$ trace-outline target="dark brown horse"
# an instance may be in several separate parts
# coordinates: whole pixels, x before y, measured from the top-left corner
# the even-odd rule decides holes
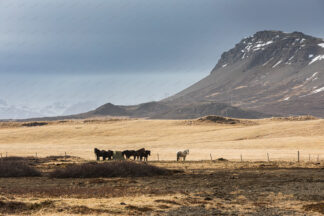
[[[152,155],[151,154],[151,151],[149,150],[145,150],[145,153],[142,154],[141,161],[143,156],[144,160],[144,161],[148,161],[148,156]]]
[[[142,148],[136,151],[135,152],[135,158],[139,160],[140,158],[141,162],[144,154],[145,154],[145,148]]]
[[[101,156],[102,158],[102,154],[100,150],[96,148],[94,148],[94,152],[96,156],[97,161],[101,160],[100,159]]]
[[[110,150],[107,151],[103,150],[102,149],[103,159],[104,161],[107,157],[108,160],[112,160],[113,156],[113,154],[114,152]]]
[[[136,152],[135,150],[126,150],[122,152],[122,154],[125,158],[126,159],[130,159],[131,156],[133,156],[135,161],[136,157],[136,154],[135,156]]]
[[[96,148],[95,147],[94,152],[96,156],[96,158],[99,162],[101,156],[104,159],[102,160],[106,160],[107,157],[109,161],[110,160],[111,160],[113,155],[113,151],[109,150],[108,151],[102,150],[100,150]]]

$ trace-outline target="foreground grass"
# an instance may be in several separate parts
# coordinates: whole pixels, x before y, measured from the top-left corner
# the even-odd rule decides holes
[[[55,178],[83,178],[116,177],[139,177],[150,176],[165,175],[172,174],[172,171],[167,169],[158,167],[144,163],[138,163],[127,161],[113,161],[111,162],[101,163],[91,162],[93,163],[73,164],[69,165],[63,168],[58,168],[54,170],[54,171],[50,173],[50,177]]]
[[[41,176],[41,172],[39,171],[35,168],[30,166],[25,162],[22,160],[15,160],[18,158],[7,158],[4,160],[5,159],[0,159],[0,177],[34,177]]]
[[[97,215],[320,215],[323,210],[324,192],[324,182],[323,163],[251,162],[197,161],[189,162],[156,162],[148,164],[169,170],[184,170],[171,175],[160,175],[136,177],[123,177],[105,178],[101,177],[79,178],[57,178],[39,177],[17,178],[0,178],[0,212],[5,215],[9,214],[58,215],[74,214]],[[44,172],[52,173],[54,165],[63,169],[68,166],[65,161],[53,160],[42,165]],[[74,164],[74,166],[83,164]],[[147,164],[138,164],[146,166]]]

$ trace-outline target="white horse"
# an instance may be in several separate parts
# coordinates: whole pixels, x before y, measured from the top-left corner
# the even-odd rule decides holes
[[[180,157],[182,157],[184,162],[185,160],[187,155],[189,155],[189,149],[185,150],[183,152],[181,151],[177,152],[177,161],[181,160],[180,159]]]

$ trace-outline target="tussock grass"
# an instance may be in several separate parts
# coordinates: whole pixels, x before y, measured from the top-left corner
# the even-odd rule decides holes
[[[26,164],[23,160],[24,159],[17,158],[13,158],[16,160],[7,160],[11,158],[6,158],[6,160],[0,160],[0,177],[32,177],[41,176],[41,173],[36,169]]]
[[[39,203],[29,203],[13,201],[1,201],[0,199],[0,209],[1,213],[11,214],[15,214],[24,212],[37,211],[43,208],[47,208],[52,207],[54,206],[53,201],[51,201],[47,200]]]
[[[138,163],[126,161],[112,161],[114,162],[102,163],[97,163],[71,164],[66,167],[62,168],[58,168],[50,173],[50,177],[55,178],[88,178],[109,177],[141,177],[148,176],[165,175],[170,174],[174,172],[167,169],[154,166],[143,163]]]
[[[318,212],[322,214],[324,214],[324,202],[322,202],[318,203],[305,205],[303,207],[304,210],[309,211]]]

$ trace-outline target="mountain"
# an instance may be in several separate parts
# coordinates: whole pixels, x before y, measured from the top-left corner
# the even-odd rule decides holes
[[[307,114],[324,117],[324,40],[304,34],[300,32],[286,33],[279,31],[260,31],[250,37],[245,38],[228,51],[223,53],[220,59],[215,67],[207,77],[175,95],[161,101],[170,104],[192,104],[206,102],[215,102],[228,104],[243,109],[252,110],[271,115],[303,115]]]
[[[182,119],[195,118],[207,115],[217,115],[240,118],[260,118],[272,116],[299,115],[312,115],[324,118],[324,40],[304,34],[300,32],[286,33],[279,31],[260,31],[249,37],[243,39],[231,49],[223,54],[214,68],[208,76],[193,85],[173,96],[157,102],[150,102],[132,106],[120,106],[109,103],[103,105],[92,111],[75,115],[32,119],[36,120],[51,120],[108,116],[120,116],[163,119]]]

